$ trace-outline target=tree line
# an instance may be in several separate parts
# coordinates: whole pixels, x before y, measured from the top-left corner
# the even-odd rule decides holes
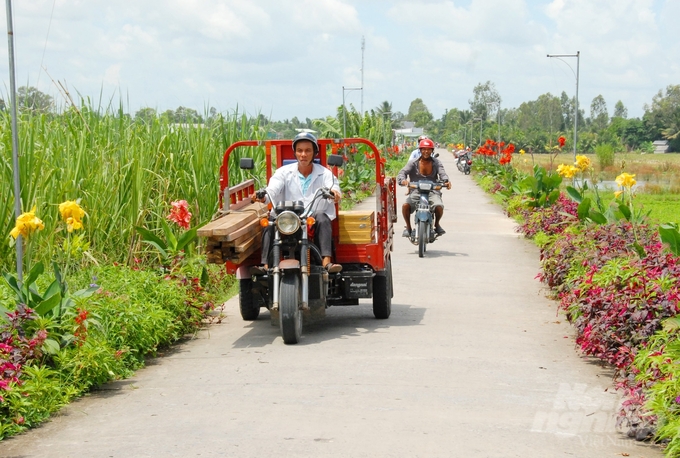
[[[339,107],[335,116],[319,120],[291,118],[277,121],[260,114],[255,116],[260,127],[267,129],[267,138],[291,138],[301,129],[323,130],[332,136],[358,135],[362,119],[379,118],[394,128],[401,128],[405,120],[423,128],[434,140],[444,143],[463,143],[474,147],[489,138],[511,142],[528,151],[538,153],[551,151],[558,137],[565,136],[568,141],[567,149],[572,148],[576,99],[563,92],[558,97],[549,93],[540,95],[536,100],[528,101],[515,108],[503,108],[501,96],[492,81],[476,84],[468,107],[447,109],[440,118],[435,118],[420,97],[412,101],[406,114],[393,110],[390,101],[384,101],[377,107],[361,115],[353,106]],[[597,95],[588,106],[579,105],[577,116],[577,151],[590,154],[600,145],[609,145],[616,151],[653,152],[652,142],[656,140],[668,140],[671,151],[680,152],[680,85],[670,85],[660,90],[644,108],[645,112],[641,118],[629,118],[627,109],[621,100],[616,101],[611,116],[604,96]],[[181,106],[174,110],[170,109],[160,112],[156,108],[142,107],[132,116],[121,112],[122,116],[146,123],[156,120],[168,123],[187,124],[207,124],[219,114],[214,107],[205,108],[203,115],[194,109]],[[23,86],[17,91],[17,103],[20,110],[40,114],[57,113],[53,98],[33,87]],[[6,102],[0,98],[0,110],[6,110]],[[329,123],[336,125],[336,129],[329,129]]]
[[[436,120],[420,97],[413,100],[404,119],[415,123],[436,140],[449,143],[463,143],[474,146],[489,138],[512,142],[518,146],[536,153],[551,151],[558,136],[565,136],[570,144],[573,140],[575,107],[576,101],[563,91],[559,97],[548,93],[540,95],[536,100],[525,102],[516,108],[503,108],[501,97],[492,82],[488,81],[475,87],[467,109],[452,108],[445,111],[441,118]],[[587,107],[579,105],[576,121],[578,138],[577,150],[583,153],[592,153],[596,147],[603,144],[610,145],[616,151],[628,151],[653,152],[652,142],[658,140],[668,140],[671,151],[680,152],[680,85],[670,85],[664,90],[660,90],[644,108],[643,118],[629,118],[627,109],[621,100],[617,101],[611,117],[604,96],[598,94],[589,105],[589,116],[585,116]]]

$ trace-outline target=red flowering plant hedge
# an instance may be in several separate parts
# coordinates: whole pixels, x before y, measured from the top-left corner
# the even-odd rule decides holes
[[[680,300],[680,256],[667,251],[656,228],[648,226],[641,211],[632,208],[632,192],[624,185],[629,201],[621,201],[621,195],[597,222],[585,218],[582,202],[574,202],[561,193],[558,198],[544,206],[529,206],[526,196],[522,197],[521,186],[504,186],[502,192],[519,191],[504,200],[509,214],[518,220],[518,231],[537,241],[541,249],[542,270],[537,277],[550,287],[565,314],[576,330],[576,344],[583,353],[600,359],[615,367],[617,374],[617,388],[623,391],[624,399],[619,414],[619,426],[628,426],[628,434],[642,441],[653,436],[667,443],[666,454],[680,457],[680,320],[678,316]],[[494,189],[487,184],[487,191]]]

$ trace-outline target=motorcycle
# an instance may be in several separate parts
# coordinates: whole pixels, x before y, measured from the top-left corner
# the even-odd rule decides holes
[[[458,157],[456,164],[459,171],[465,175],[469,175],[471,170],[472,160],[471,156],[471,152],[468,151]]]
[[[271,310],[278,311],[280,329],[285,344],[297,343],[301,337],[303,322],[303,311],[310,311],[310,301],[323,307],[328,296],[329,286],[329,276],[338,275],[327,272],[322,266],[322,258],[319,249],[310,238],[310,229],[314,222],[312,215],[317,202],[323,199],[333,199],[333,195],[328,188],[319,188],[306,209],[301,201],[278,202],[274,207],[275,216],[268,220],[268,224],[273,227],[274,234],[270,258],[270,273],[262,278],[268,283],[267,290],[271,292]],[[263,197],[267,192],[263,189],[256,192],[258,199]]]
[[[439,191],[447,184],[443,182],[435,182],[428,180],[421,180],[421,181],[409,183],[408,186],[411,190],[419,190],[419,200],[414,215],[414,230],[411,235],[410,239],[411,243],[418,246],[419,257],[424,257],[428,243],[433,243],[439,236],[434,229],[434,223],[435,219],[434,208],[430,207],[429,200],[430,193]]]

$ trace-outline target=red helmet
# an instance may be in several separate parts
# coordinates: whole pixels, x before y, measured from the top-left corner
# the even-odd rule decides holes
[[[426,138],[421,140],[420,139],[419,146],[418,144],[419,149],[425,148],[429,148],[434,149],[435,146],[433,141],[428,138]]]

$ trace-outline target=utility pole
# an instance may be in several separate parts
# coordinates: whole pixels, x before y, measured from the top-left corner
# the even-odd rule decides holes
[[[361,116],[363,117],[364,114],[363,109],[364,91],[363,93],[364,83],[364,60],[365,40],[363,35],[362,37],[362,43],[361,48],[362,52],[361,69],[361,90],[362,88],[361,95]]]
[[[9,69],[10,73],[11,120],[12,138],[12,148],[14,183],[15,218],[17,218],[22,214],[19,160],[18,129],[17,124],[16,90],[14,52],[13,28],[12,15],[11,0],[6,0],[6,7],[8,38]],[[23,280],[23,238],[20,234],[16,240],[16,257],[17,277],[20,285]]]
[[[568,63],[561,58],[564,57],[576,57],[577,61],[577,68],[575,73],[576,83],[575,105],[574,116],[574,143],[573,147],[574,161],[576,161],[577,143],[578,110],[579,105],[578,98],[579,82],[580,60],[580,51],[577,51],[576,54],[548,54],[547,57],[550,58],[557,58],[565,63],[572,71],[574,73],[571,67]]]

